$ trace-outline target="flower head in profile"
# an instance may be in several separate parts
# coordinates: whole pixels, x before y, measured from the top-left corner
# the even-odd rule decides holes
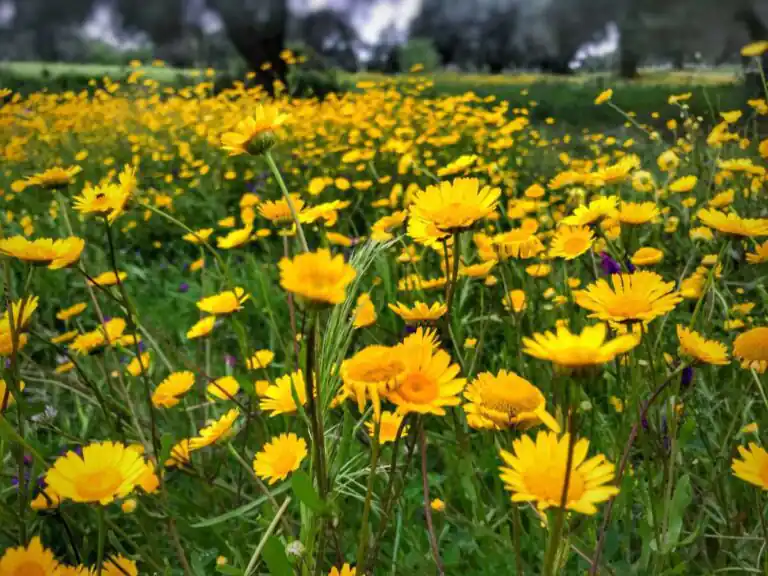
[[[212,381],[207,385],[206,389],[209,399],[216,400],[214,399],[226,400],[231,399],[239,392],[240,388],[239,382],[232,376],[223,376]]]
[[[405,415],[397,412],[383,411],[378,416],[374,415],[373,420],[365,423],[370,436],[373,437],[375,433],[377,423],[379,427],[379,442],[382,444],[394,442],[397,437],[399,430],[402,437],[407,435],[409,430],[408,425],[402,427],[402,432],[400,429],[404,419]]]
[[[500,467],[501,477],[507,490],[512,492],[512,502],[534,502],[541,511],[553,507],[560,507],[568,476],[565,509],[590,515],[597,512],[596,503],[603,502],[619,493],[618,487],[607,484],[613,480],[615,467],[601,454],[588,459],[589,440],[583,438],[575,442],[570,471],[567,475],[570,436],[566,434],[560,437],[554,432],[539,431],[534,441],[528,434],[513,441],[512,451],[501,450],[500,454],[506,466]]]
[[[60,309],[56,314],[56,318],[59,320],[66,321],[80,314],[85,311],[88,305],[84,302],[80,302],[66,308]]]
[[[376,309],[368,293],[361,293],[357,300],[356,306],[352,314],[353,320],[353,326],[357,329],[369,326],[375,323],[377,319]]]
[[[757,264],[761,263],[768,262],[768,240],[761,244],[756,246],[753,253],[747,253],[746,256],[747,261],[751,264]]]
[[[74,209],[83,214],[100,214],[106,216],[108,222],[113,222],[124,210],[125,205],[130,197],[130,193],[122,187],[113,183],[106,183],[95,186],[86,186],[80,195],[75,197],[73,203]]]
[[[146,462],[140,454],[120,443],[107,441],[89,444],[82,449],[82,456],[72,451],[58,458],[46,474],[45,480],[54,492],[62,497],[76,502],[108,504],[115,499],[124,497],[131,493],[145,472]]]
[[[768,218],[743,218],[735,213],[731,213],[727,214],[718,210],[712,209],[702,209],[697,212],[698,218],[707,226],[727,235],[750,237],[768,236]]]
[[[451,364],[451,355],[437,347],[435,331],[418,328],[416,332],[405,339],[397,348],[397,353],[404,366],[404,371],[394,380],[394,385],[387,393],[387,398],[398,407],[398,411],[402,413],[415,412],[445,415],[445,406],[457,406],[460,402],[459,395],[467,382],[462,378],[457,378],[460,368],[458,364]]]
[[[447,311],[447,305],[440,302],[435,302],[430,305],[420,301],[416,301],[410,308],[405,304],[398,302],[394,305],[389,303],[389,308],[408,323],[430,322],[438,319],[444,315]]]
[[[225,132],[221,138],[222,149],[226,150],[230,156],[246,154],[253,155],[260,155],[273,146],[276,141],[275,131],[289,118],[287,114],[280,113],[275,106],[265,106],[258,104],[255,110],[254,116],[245,118],[238,122],[233,131]]]
[[[152,402],[155,407],[171,408],[180,402],[182,396],[193,387],[195,380],[194,374],[190,371],[184,371],[180,372],[174,372],[164,379],[154,390],[152,396]]]
[[[466,402],[463,406],[469,425],[479,429],[503,429],[515,427],[523,429],[542,423],[558,433],[560,429],[556,421],[546,410],[544,396],[540,390],[528,381],[513,372],[502,370],[496,375],[489,372],[480,373],[467,387],[464,392]]]
[[[266,201],[259,204],[258,209],[260,215],[274,224],[279,225],[293,224],[294,222],[291,211],[286,199],[284,197],[274,201]],[[297,194],[291,194],[292,203],[299,217],[303,214],[305,203]]]
[[[651,201],[638,203],[632,202],[621,202],[620,209],[617,218],[621,223],[631,225],[641,225],[652,222],[660,216],[660,211],[656,203]]]
[[[35,536],[30,540],[29,545],[6,549],[4,553],[0,558],[0,575],[17,576],[59,576],[59,566],[52,551],[44,547],[39,537]]]
[[[189,439],[189,450],[196,450],[213,444],[222,439],[228,438],[232,433],[232,427],[240,414],[239,410],[235,408],[230,410],[219,418],[200,430],[197,436]]]
[[[691,192],[695,187],[698,181],[697,177],[693,175],[687,175],[679,178],[670,183],[668,187],[670,192],[679,193],[684,193]]]
[[[226,236],[217,238],[217,247],[223,249],[232,249],[243,245],[249,242],[253,230],[251,226],[247,226],[243,228],[231,230]]]
[[[225,291],[212,296],[203,298],[196,303],[198,309],[206,313],[214,315],[226,315],[242,309],[242,304],[247,301],[250,297],[243,288],[238,286],[231,290]]]
[[[342,255],[332,256],[329,250],[321,249],[316,252],[310,252],[299,254],[292,259],[284,258],[278,264],[280,271],[280,284],[286,290],[294,294],[306,303],[319,305],[338,304],[344,301],[346,297],[346,288],[355,278],[357,274],[354,268],[345,262]]]
[[[590,250],[594,242],[594,233],[589,227],[583,226],[578,227],[560,226],[555,233],[551,241],[550,248],[550,256],[562,258],[566,260],[572,260],[580,256]]]
[[[254,352],[251,358],[246,359],[246,367],[250,370],[264,369],[270,365],[274,359],[275,355],[271,350],[264,349]]]
[[[674,289],[674,282],[664,282],[662,277],[657,273],[643,270],[630,274],[615,274],[611,276],[611,287],[606,280],[602,279],[582,290],[574,292],[575,301],[578,305],[593,312],[589,317],[616,322],[649,321],[670,311],[683,299]]]
[[[293,433],[280,435],[265,444],[261,451],[256,454],[253,463],[253,468],[256,475],[265,480],[271,485],[285,478],[292,472],[299,469],[300,465],[307,455],[307,445],[305,440]]]
[[[492,238],[492,242],[498,256],[503,260],[510,258],[529,259],[534,257],[544,251],[544,246],[536,234],[538,230],[538,223],[532,219],[527,219],[522,222],[521,227],[498,234]]]
[[[605,103],[611,100],[613,95],[613,89],[607,89],[603,91],[595,98],[594,103],[596,105],[600,105]]]
[[[616,218],[618,211],[617,207],[618,199],[614,196],[605,196],[592,200],[588,205],[581,205],[576,208],[573,213],[562,220],[561,223],[570,226],[583,226],[591,224],[605,217]]]
[[[656,264],[662,261],[664,257],[664,253],[659,249],[652,247],[642,247],[633,254],[630,260],[633,265],[638,266],[648,266]]]
[[[136,377],[149,369],[150,365],[151,355],[149,351],[147,351],[136,356],[131,360],[125,370],[132,376]]]
[[[558,326],[555,333],[549,332],[533,334],[533,338],[523,338],[524,352],[529,355],[545,360],[566,368],[581,368],[592,365],[600,365],[613,360],[616,356],[627,352],[639,344],[639,338],[633,334],[627,334],[621,335],[611,340],[606,341],[607,329],[605,324],[600,323],[593,326],[585,327],[580,334],[573,334],[565,326]]]
[[[75,176],[83,170],[80,166],[73,166],[66,168],[58,167],[54,167],[29,177],[25,181],[25,187],[36,186],[52,189],[61,188],[68,185],[73,182]]]
[[[768,369],[768,327],[763,326],[752,328],[752,329],[739,335],[735,340],[733,346],[733,353],[736,358],[740,360],[743,368],[752,369],[762,374]]]
[[[500,194],[500,189],[487,186],[481,187],[478,178],[458,178],[451,182],[442,182],[437,186],[427,186],[426,190],[416,193],[410,208],[411,218],[433,226],[442,233],[450,233],[471,227],[477,222],[493,213],[497,205]]]
[[[282,376],[276,379],[274,384],[269,386],[262,397],[259,406],[261,410],[272,413],[269,415],[273,417],[281,414],[288,414],[296,412],[298,408],[296,401],[303,406],[306,402],[307,398],[306,391],[306,381],[302,370],[298,370],[292,373]]]
[[[208,335],[214,328],[216,321],[216,315],[210,315],[204,317],[193,325],[187,332],[185,336],[189,339],[196,339]]]
[[[370,345],[342,362],[340,372],[343,384],[339,400],[344,400],[348,398],[355,400],[361,413],[363,412],[368,399],[371,400],[375,417],[380,414],[380,399],[395,382],[405,369],[405,365],[395,348],[378,345]]]
[[[42,264],[47,264],[49,269],[58,269],[66,267],[78,260],[85,246],[85,240],[72,236],[65,239],[54,240],[49,238],[40,238],[32,241],[22,236],[14,236],[0,240],[0,252],[17,259]]]
[[[329,576],[356,576],[356,568],[351,567],[348,563],[344,563],[340,569],[336,567],[332,567],[328,575]]]
[[[745,57],[758,57],[765,53],[768,49],[768,41],[762,40],[764,41],[759,41],[753,42],[742,47],[741,51],[741,55]]]
[[[731,465],[734,475],[742,480],[759,487],[763,490],[768,490],[768,452],[763,448],[750,441],[748,448],[739,445],[738,449],[741,459],[733,458]]]
[[[719,342],[714,340],[707,340],[700,334],[681,325],[677,325],[677,334],[680,344],[679,350],[682,355],[692,358],[695,362],[699,363],[717,365],[725,365],[730,362],[726,346]]]
[[[114,271],[106,271],[87,281],[91,285],[96,285],[104,287],[115,285],[122,282],[127,279],[128,275],[127,272],[119,271],[116,275]]]

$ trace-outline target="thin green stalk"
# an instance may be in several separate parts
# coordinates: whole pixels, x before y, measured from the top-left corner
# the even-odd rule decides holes
[[[426,448],[427,446],[424,429],[424,420],[419,421],[419,440],[420,448],[423,496],[426,521],[429,539],[433,557],[439,575],[443,576],[445,572],[443,567],[433,523],[429,488],[427,470],[427,459]]]
[[[516,574],[520,576],[524,575],[524,568],[522,555],[521,540],[522,527],[520,511],[517,503],[512,503],[513,525],[513,529],[512,533],[513,537],[513,543],[515,556]]]
[[[249,576],[254,573],[260,555],[268,539],[274,532],[278,523],[282,517],[291,501],[291,497],[289,495],[277,511],[275,516],[262,537],[247,566],[245,572],[245,576]]]
[[[96,569],[97,567],[97,573],[101,574],[102,572],[104,556],[104,549],[106,534],[105,514],[104,507],[100,505],[97,509],[98,533],[97,556]]]
[[[269,150],[264,153],[265,159],[283,194],[294,222],[301,247],[304,252],[309,252],[309,249],[300,220],[295,206],[280,172]]]
[[[373,494],[373,487],[377,468],[380,449],[380,419],[374,419],[374,432],[372,440],[372,447],[371,464],[367,484],[366,495],[358,540],[357,560],[356,565],[362,567],[364,562],[368,540],[368,522],[371,506]]]

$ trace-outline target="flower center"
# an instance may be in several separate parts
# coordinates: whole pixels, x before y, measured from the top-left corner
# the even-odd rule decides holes
[[[542,501],[553,503],[558,506],[561,500],[565,480],[566,462],[558,462],[543,466],[536,466],[527,470],[524,475],[525,486]],[[572,470],[569,480],[566,500],[566,504],[579,500],[585,494],[585,481],[578,471]]]
[[[483,407],[492,410],[505,413],[511,416],[521,412],[533,411],[538,407],[539,401],[535,394],[531,394],[514,387],[497,385],[487,387],[481,391],[480,395],[482,400]]]
[[[426,404],[438,397],[438,383],[425,374],[420,372],[414,372],[407,375],[398,389],[399,394],[407,401],[416,404]]]
[[[16,568],[12,574],[12,576],[46,576],[46,571],[37,561],[33,560],[29,560],[24,562],[16,567]]]
[[[589,245],[587,241],[581,237],[575,236],[567,239],[564,244],[564,252],[571,254],[576,254],[585,251]]]
[[[353,377],[357,380],[368,382],[385,382],[391,380],[404,370],[404,366],[398,361],[385,362],[385,363],[370,365],[361,367],[360,370],[353,373]]]
[[[652,309],[652,305],[647,295],[639,295],[630,293],[626,293],[615,298],[613,302],[608,302],[606,308],[611,315],[620,316],[627,318],[636,318],[643,314],[650,312]]]
[[[277,475],[281,475],[288,474],[292,469],[296,461],[295,454],[289,450],[283,450],[275,459],[272,464],[273,472]]]
[[[83,498],[89,501],[96,501],[114,495],[123,481],[123,476],[117,469],[104,469],[82,475],[76,482],[76,492]]]

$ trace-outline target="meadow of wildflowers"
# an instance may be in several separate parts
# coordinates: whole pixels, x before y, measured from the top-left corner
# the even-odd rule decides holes
[[[0,576],[183,574],[275,575],[450,574],[768,574],[766,502],[768,455],[761,442],[768,422],[768,225],[766,97],[750,99],[738,110],[714,110],[711,119],[689,114],[690,93],[671,92],[658,103],[676,110],[668,117],[641,117],[614,104],[610,89],[594,96],[594,105],[614,109],[616,126],[604,132],[529,120],[531,110],[473,94],[427,96],[428,76],[397,84],[385,78],[361,80],[357,91],[323,100],[269,97],[246,81],[217,94],[208,80],[176,90],[136,71],[122,84],[105,78],[93,92],[19,95],[0,90],[3,314],[0,322]],[[759,56],[768,46],[745,46],[745,56]]]

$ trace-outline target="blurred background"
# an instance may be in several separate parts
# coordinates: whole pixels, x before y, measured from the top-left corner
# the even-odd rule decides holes
[[[497,74],[513,71],[542,72],[557,75],[606,72],[630,79],[646,70],[737,69],[742,65],[739,48],[750,42],[768,39],[768,0],[144,0],[0,0],[0,69],[31,70],[45,62],[123,66],[136,59],[147,62],[157,58],[173,69],[211,68],[236,78],[251,69],[259,82],[271,90],[274,80],[285,78],[286,66],[279,56],[287,47],[304,56],[306,66],[315,70],[402,72],[419,63],[428,72],[440,70]],[[42,66],[47,74],[56,69]]]

